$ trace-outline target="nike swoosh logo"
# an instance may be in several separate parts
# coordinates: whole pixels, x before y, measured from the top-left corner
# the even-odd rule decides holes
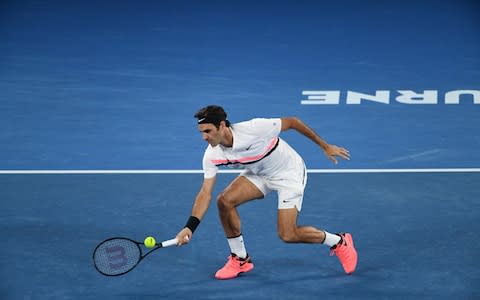
[[[251,258],[249,257],[244,261],[240,261],[240,266],[242,266],[246,264],[251,262]]]

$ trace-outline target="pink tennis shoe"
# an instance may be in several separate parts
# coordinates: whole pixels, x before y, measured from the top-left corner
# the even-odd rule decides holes
[[[255,267],[249,255],[244,259],[239,258],[239,257],[232,253],[228,258],[227,263],[220,269],[216,273],[214,278],[222,280],[228,279],[232,279],[240,275],[238,274],[249,272]]]
[[[357,266],[358,256],[353,242],[352,235],[348,233],[342,233],[338,235],[340,235],[342,239],[340,243],[332,247],[331,248],[330,256],[336,255],[340,261],[343,267],[344,271],[348,274],[350,274],[354,272]]]

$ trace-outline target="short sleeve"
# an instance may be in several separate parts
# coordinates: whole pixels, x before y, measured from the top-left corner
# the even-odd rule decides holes
[[[202,167],[203,165],[204,178],[210,178],[215,177],[218,171],[218,167],[214,164],[213,163],[211,159],[210,150],[209,152],[210,146],[205,152],[203,158]]]
[[[268,137],[275,137],[280,135],[281,129],[281,119],[279,118],[255,118],[257,119],[252,119],[251,122],[252,128],[257,132],[259,136]]]

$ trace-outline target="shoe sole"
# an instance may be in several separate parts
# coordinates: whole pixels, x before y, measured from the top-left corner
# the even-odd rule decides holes
[[[251,267],[251,268],[247,270],[245,270],[236,274],[235,276],[229,277],[219,277],[215,276],[215,279],[221,280],[225,280],[232,279],[236,278],[240,276],[240,274],[246,273],[252,271],[254,267],[253,263]]]

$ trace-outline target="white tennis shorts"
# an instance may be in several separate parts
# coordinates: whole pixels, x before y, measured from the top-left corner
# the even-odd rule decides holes
[[[304,191],[307,181],[307,174],[305,165],[303,163],[294,169],[290,169],[279,174],[276,174],[274,179],[269,178],[251,173],[249,170],[244,170],[239,176],[243,176],[253,183],[265,196],[271,192],[276,191],[278,195],[278,209],[285,209],[296,208],[300,213],[302,206]]]

